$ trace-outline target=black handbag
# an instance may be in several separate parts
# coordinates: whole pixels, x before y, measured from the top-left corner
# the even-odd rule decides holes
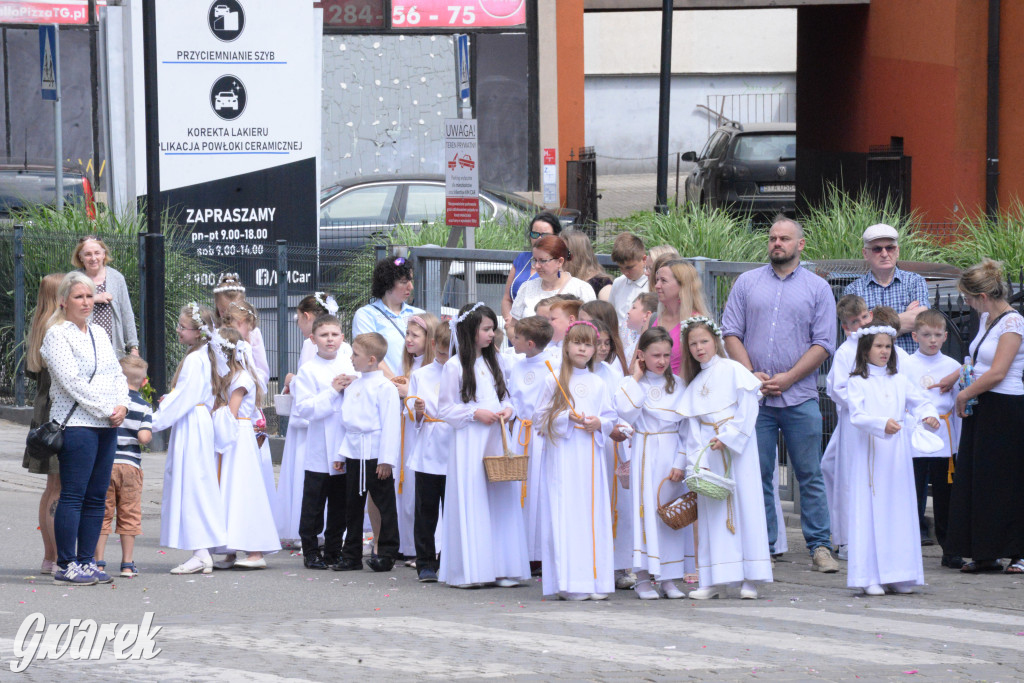
[[[29,457],[38,461],[47,460],[51,457],[60,453],[63,447],[64,429],[78,406],[77,400],[61,424],[52,419],[30,430],[26,440],[26,451]],[[94,367],[89,379],[90,384],[95,374],[98,364],[94,337],[90,327],[89,331],[94,353]]]

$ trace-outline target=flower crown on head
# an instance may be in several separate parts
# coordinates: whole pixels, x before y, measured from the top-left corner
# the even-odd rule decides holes
[[[222,273],[219,277],[217,286],[214,287],[213,292],[215,294],[223,293],[233,291],[239,291],[244,293],[247,289],[240,283],[240,279],[238,273]],[[229,280],[236,280],[239,284],[224,284]]]
[[[336,315],[339,309],[339,306],[333,296],[324,292],[315,292],[313,296],[316,302],[324,308],[331,315]]]
[[[237,348],[237,345],[223,337],[219,329],[211,338],[210,342],[224,351],[230,350],[233,351]]]
[[[687,328],[696,324],[705,324],[712,332],[716,336],[720,339],[722,339],[723,335],[722,331],[718,324],[712,319],[706,316],[692,316],[682,322],[682,328]]]
[[[241,311],[247,315],[251,315],[254,313],[245,307],[237,301],[231,301],[229,304],[229,308],[235,308]]]
[[[457,337],[457,326],[463,322],[474,312],[486,304],[479,300],[473,307],[457,317],[449,319],[450,339],[449,353],[457,353],[459,348]]]
[[[898,333],[892,326],[871,326],[861,328],[853,333],[850,338],[854,340],[858,340],[862,337],[870,335],[882,334],[886,334],[894,338],[898,337]]]
[[[197,301],[193,301],[188,304],[191,311],[191,317],[196,325],[196,329],[200,332],[202,337],[208,339],[212,336],[209,328],[202,319],[200,312],[200,306]]]
[[[588,321],[581,320],[577,320],[569,324],[566,330],[567,332],[575,326],[580,325],[586,325],[594,329],[596,336],[599,341],[600,337],[600,333],[598,329],[592,322]]]

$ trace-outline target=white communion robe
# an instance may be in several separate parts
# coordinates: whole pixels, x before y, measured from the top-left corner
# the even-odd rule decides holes
[[[844,502],[847,506],[849,559],[847,585],[856,588],[888,584],[923,585],[924,581],[914,476],[908,434],[926,417],[937,417],[937,413],[925,394],[903,374],[888,375],[886,368],[868,364],[869,377],[851,376],[848,388],[851,428],[847,440],[849,445],[844,454],[850,454],[851,496]],[[890,417],[903,424],[901,431],[894,435],[885,435],[884,428]]]
[[[423,419],[416,423],[417,436],[414,448],[406,463],[415,478],[415,473],[438,475],[446,475],[452,444],[452,428],[445,422],[439,418],[439,396],[443,363],[436,360],[429,365],[422,367],[411,374],[409,396],[416,396],[424,400],[425,407]],[[435,548],[441,548],[441,533],[443,526],[443,508],[438,517],[438,524],[435,530]],[[409,400],[406,405],[415,415],[414,400]]]
[[[232,553],[236,551],[261,552],[273,552],[281,549],[270,501],[266,495],[261,464],[260,450],[257,444],[252,419],[244,416],[252,415],[255,409],[255,381],[247,371],[242,370],[232,379],[227,396],[242,388],[246,392],[239,407],[237,419],[227,406],[220,407],[213,415],[216,440],[220,449],[218,470],[228,540],[214,552]]]
[[[297,540],[304,480],[304,455],[308,422],[293,413],[288,417],[287,430],[274,503],[274,516],[280,540]],[[303,341],[296,372],[300,370],[307,361],[316,355],[316,345],[308,338]],[[294,398],[295,375],[287,389]]]
[[[306,471],[324,474],[338,475],[342,473],[332,467],[332,462],[340,446],[344,432],[341,423],[342,395],[331,384],[339,374],[356,374],[349,358],[338,355],[333,359],[326,359],[316,355],[301,367],[293,380],[294,401],[291,415],[306,422],[305,450],[302,454],[303,482]]]
[[[543,478],[543,464],[545,437],[538,432],[539,425],[533,425],[533,417],[543,405],[542,401],[546,380],[553,377],[546,364],[547,355],[543,351],[531,358],[522,356],[509,372],[508,387],[513,408],[518,417],[513,428],[511,448],[516,453],[526,452],[529,456],[527,480],[521,487],[521,503],[523,510],[529,561],[538,561],[542,560],[541,521],[541,482]],[[552,368],[558,367],[552,362]]]
[[[901,367],[900,372],[925,392],[939,416],[940,426],[936,433],[943,441],[944,447],[935,453],[923,453],[913,450],[913,457],[953,457],[957,452],[962,422],[955,410],[955,402],[959,389],[959,383],[955,383],[951,391],[942,394],[939,388],[928,389],[944,377],[960,369],[961,365],[956,360],[939,352],[930,357],[917,350]]]
[[[667,393],[665,377],[647,371],[639,383],[631,377],[625,379],[612,397],[620,419],[633,426],[631,470],[631,488],[633,531],[633,570],[648,571],[653,577],[663,580],[675,580],[695,571],[693,525],[677,530],[672,529],[661,520],[657,512],[659,488],[662,502],[669,503],[688,492],[686,484],[664,481],[674,467],[683,468],[684,462],[682,447],[687,428],[681,409],[681,403],[686,384],[676,376],[674,392]]]
[[[496,412],[512,407],[508,397],[499,400],[491,372],[483,358],[478,356],[473,366],[476,377],[476,400],[465,404],[460,397],[463,371],[458,356],[450,359],[443,367],[439,403],[439,416],[454,429],[448,467],[439,579],[453,586],[492,582],[499,578],[528,579],[530,572],[522,507],[520,482],[490,483],[487,479],[482,459],[486,455],[499,455],[503,453],[499,423],[484,425],[473,420],[474,411],[482,408]]]
[[[185,356],[175,387],[162,400],[152,422],[154,432],[171,428],[163,482],[160,542],[162,546],[190,550],[212,548],[222,545],[227,539],[221,494],[217,479],[217,465],[214,452],[214,434],[210,409],[213,403],[211,379],[211,365],[206,345]]]
[[[567,387],[563,387],[573,401],[575,413],[584,416],[597,416],[601,422],[600,430],[591,434],[570,421],[568,409],[555,418],[553,434],[547,432],[548,409],[559,389],[553,376],[545,378],[542,396],[532,421],[546,434],[543,476],[540,483],[542,544],[542,594],[549,595],[561,592],[610,594],[615,590],[613,555],[612,519],[604,445],[618,418],[604,380],[587,369],[574,369]]]
[[[689,475],[699,459],[699,466],[725,477],[727,460],[731,463],[729,475],[736,484],[734,493],[727,500],[715,500],[698,494],[697,545],[697,567],[700,587],[706,587],[745,581],[768,582],[773,581],[755,426],[757,420],[761,381],[740,364],[715,355],[709,362],[701,364],[701,371],[689,384],[683,398],[682,411],[688,418],[689,431],[685,448]],[[706,447],[714,437],[726,446],[726,451],[715,451]]]
[[[415,427],[414,416],[410,417],[409,411],[402,401],[401,412],[402,410],[399,465],[393,473],[396,498],[396,510],[400,539],[399,554],[415,558],[414,526],[415,514],[415,475],[409,464],[412,454],[415,449],[419,434]],[[411,373],[422,366],[423,359],[422,355],[414,358]]]
[[[822,457],[821,466],[830,518],[830,526],[833,545],[837,547],[847,543],[846,529],[848,528],[843,501],[849,497],[849,472],[843,469],[848,462],[841,456],[846,432],[853,428],[849,422],[847,388],[849,377],[854,365],[857,345],[857,340],[847,339],[837,349],[833,358],[832,365],[826,378],[826,392],[833,402],[836,410],[836,424]]]
[[[630,441],[617,442],[608,437],[605,441],[605,455],[609,480],[609,490],[611,497],[613,541],[614,551],[614,569],[619,570],[631,570],[633,566],[633,540],[632,497],[629,489],[622,488],[615,474],[616,467],[621,464],[631,462]],[[625,379],[616,360],[612,365],[606,361],[595,367],[595,373],[603,379],[609,393],[612,398]],[[616,425],[625,423],[616,416]]]

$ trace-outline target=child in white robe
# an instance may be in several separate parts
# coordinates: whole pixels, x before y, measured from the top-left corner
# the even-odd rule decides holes
[[[593,372],[597,330],[593,323],[580,321],[570,324],[564,341],[562,366],[557,381],[552,371],[545,379],[541,401],[533,419],[545,436],[544,474],[541,482],[543,594],[557,594],[563,600],[604,600],[614,589],[613,551],[607,465],[604,455],[604,442],[614,427],[617,416],[603,380]]]
[[[735,481],[735,491],[725,500],[716,500],[702,495],[697,496],[698,516],[696,524],[697,565],[700,587],[689,594],[689,598],[700,600],[725,596],[725,586],[739,583],[741,599],[756,599],[758,595],[755,583],[773,581],[755,426],[757,420],[761,381],[739,363],[726,357],[719,327],[708,318],[700,316],[684,321],[680,340],[684,349],[683,370],[688,383],[683,399],[682,411],[689,419],[689,431],[685,445],[687,476],[693,474],[698,467]]]
[[[308,422],[294,413],[288,416],[287,430],[277,486],[274,513],[279,535],[284,547],[293,547],[299,544],[299,530],[305,474],[305,446]],[[324,292],[316,292],[301,299],[297,307],[296,322],[303,340],[297,366],[296,373],[318,353],[312,338],[312,324],[320,315],[335,315],[339,309],[334,297]],[[282,393],[294,395],[293,381],[296,375],[288,372]],[[342,341],[337,353],[345,357],[351,357],[351,347]]]
[[[217,406],[213,418],[219,461],[218,473],[224,507],[227,541],[214,552],[226,554],[225,560],[214,564],[214,569],[265,569],[267,565],[263,554],[281,550],[270,502],[266,495],[252,416],[263,395],[249,369],[243,365],[245,356],[244,341],[237,330],[224,326],[215,332],[211,341],[218,360]],[[235,558],[236,551],[244,551],[247,558],[240,560]]]
[[[860,328],[871,323],[872,313],[861,296],[850,294],[842,297],[837,303],[837,315],[842,328],[847,337],[834,354],[831,367],[826,378],[826,391],[836,408],[836,423],[822,458],[821,467],[829,510],[832,542],[841,559],[846,559],[846,535],[847,523],[843,501],[849,496],[849,474],[843,467],[847,462],[842,456],[841,449],[844,442],[844,432],[852,428],[849,422],[847,386],[855,361],[856,343],[849,337]]]
[[[243,300],[230,302],[222,318],[223,324],[234,328],[240,333],[247,346],[246,353],[254,381],[261,390],[261,394],[265,394],[269,377],[269,371],[266,366],[266,350],[254,343],[257,338],[262,340],[262,336],[257,336],[258,328],[258,318],[256,308],[249,303]],[[272,509],[280,509],[276,502],[277,489],[268,439],[259,446],[261,470],[268,500],[271,501]],[[257,403],[253,407],[250,416],[254,423],[266,423],[261,408],[261,404]]]
[[[614,565],[616,572],[616,588],[632,588],[635,584],[635,578],[632,574],[633,537],[632,532],[632,502],[629,489],[623,488],[616,474],[616,469],[621,465],[630,461],[628,437],[616,425],[605,443],[605,454],[609,488],[611,496]],[[598,328],[598,338],[594,372],[604,381],[610,396],[614,395],[624,380],[623,358],[613,352],[615,345],[611,330],[606,323],[599,319],[592,319],[593,324]],[[587,318],[587,306],[603,302],[595,302],[585,304],[582,314]]]
[[[851,496],[847,501],[849,566],[847,583],[849,587],[862,589],[866,595],[884,595],[886,588],[897,593],[910,593],[913,585],[923,585],[924,581],[910,441],[901,430],[913,431],[921,421],[934,431],[939,425],[936,411],[922,390],[898,371],[894,343],[896,330],[890,327],[871,326],[859,330],[854,336],[858,344],[855,366],[848,385],[850,418],[853,429],[849,431],[846,453],[859,455],[850,459]]]
[[[399,554],[406,559],[406,566],[412,566],[416,553],[414,535],[415,505],[415,474],[409,466],[409,461],[420,433],[415,428],[414,415],[410,416],[408,410],[402,409],[400,448],[398,470],[394,478],[400,542]],[[397,389],[403,407],[409,394],[411,374],[425,365],[429,366],[433,361],[433,347],[430,341],[439,319],[429,313],[422,313],[409,318],[405,335],[405,344],[402,355],[402,373],[391,378]]]
[[[311,325],[311,337],[316,349],[314,356],[300,368],[293,382],[294,401],[292,416],[307,423],[304,452],[300,454],[303,466],[303,488],[298,532],[302,542],[304,566],[309,569],[323,570],[338,564],[341,559],[342,544],[346,526],[347,504],[346,476],[343,470],[334,470],[332,463],[341,443],[343,433],[340,418],[342,397],[333,385],[336,378],[344,375],[355,376],[350,354],[342,354],[342,336],[340,320],[331,315],[321,315]],[[318,537],[323,532],[325,544],[320,548]]]
[[[614,394],[614,403],[620,419],[633,427],[630,467],[630,486],[634,543],[633,568],[638,580],[634,589],[639,599],[657,599],[661,595],[652,587],[652,577],[658,579],[665,596],[671,599],[685,598],[685,593],[674,583],[695,569],[693,534],[691,526],[676,530],[666,525],[657,514],[659,489],[662,503],[668,503],[689,491],[682,482],[682,443],[687,427],[681,408],[685,383],[671,372],[672,339],[663,328],[655,327],[643,333],[638,343],[637,358],[630,377],[625,379]]]
[[[493,583],[501,587],[513,587],[530,576],[521,498],[521,482],[488,482],[482,459],[486,455],[499,455],[503,453],[499,418],[507,421],[514,415],[498,354],[492,345],[498,318],[491,309],[480,303],[465,306],[453,321],[455,352],[443,368],[438,413],[454,429],[452,450],[449,457],[439,579],[454,587],[474,588]]]
[[[210,573],[214,564],[209,550],[225,544],[227,537],[221,493],[218,483],[214,447],[213,425],[210,412],[214,399],[212,384],[214,368],[213,352],[208,345],[213,323],[211,310],[193,303],[181,309],[177,330],[179,341],[190,349],[182,360],[171,383],[171,391],[162,398],[152,420],[153,432],[171,428],[166,460],[162,500],[160,545],[195,551],[191,558],[171,570],[172,574]]]
[[[544,390],[544,380],[548,373],[545,362],[548,358],[546,351],[553,334],[553,328],[546,318],[531,316],[517,321],[515,328],[514,347],[522,356],[509,373],[508,389],[513,409],[518,417],[512,433],[512,450],[529,455],[527,480],[521,484],[521,504],[523,508],[528,552],[532,573],[539,573],[541,560],[541,505],[540,486],[543,475],[544,438],[533,424],[533,417],[544,405],[540,403]]]
[[[399,541],[394,478],[399,461],[401,422],[403,418],[398,390],[379,367],[387,354],[388,342],[380,333],[370,332],[358,335],[353,341],[352,366],[361,376],[357,378],[347,375],[336,377],[332,385],[337,390],[343,392],[340,421],[343,432],[341,445],[332,465],[337,470],[346,469],[346,536],[342,551],[342,561],[333,568],[342,571],[362,570],[362,544],[363,516],[369,494],[380,513],[380,533],[375,540],[377,549],[366,562],[374,572],[386,572],[392,569],[399,553]]]
[[[412,373],[405,403],[407,411],[412,413],[417,436],[413,450],[405,465],[413,472],[416,482],[415,497],[414,539],[416,551],[416,566],[419,582],[432,583],[438,580],[439,563],[437,553],[440,511],[444,504],[447,471],[452,439],[451,427],[438,417],[441,379],[444,364],[449,360],[450,331],[447,325],[437,324],[430,340],[434,361]]]

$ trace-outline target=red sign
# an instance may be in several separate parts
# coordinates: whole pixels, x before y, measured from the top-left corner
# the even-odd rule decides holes
[[[54,24],[71,25],[88,23],[88,0],[35,0],[30,2],[12,1],[0,1],[0,24],[22,23],[29,24]],[[97,12],[99,7],[107,5],[105,0],[96,0]]]
[[[417,2],[410,0],[393,0],[392,9],[392,27],[397,29],[408,28],[459,28],[510,27],[524,26],[526,22],[525,0],[425,0]]]
[[[385,16],[383,0],[323,0],[324,22],[325,26],[347,28],[356,27],[361,28],[366,27],[385,28]]]
[[[556,152],[555,148],[543,148],[543,164],[547,165],[551,165],[556,164]]]
[[[446,197],[446,225],[469,227],[479,227],[480,223],[479,214],[479,199],[475,197]]]

